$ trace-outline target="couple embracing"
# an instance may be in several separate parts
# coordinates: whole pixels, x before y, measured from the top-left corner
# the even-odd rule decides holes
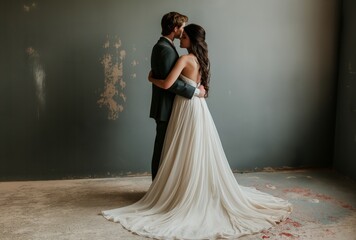
[[[152,85],[152,99],[150,115],[156,122],[156,135],[152,165],[152,183],[144,197],[134,204],[124,207],[105,211],[101,214],[110,221],[120,222],[123,227],[136,234],[157,239],[234,239],[249,234],[253,234],[269,228],[288,217],[292,210],[292,205],[287,201],[259,191],[253,188],[245,187],[238,184],[227,161],[217,130],[205,100],[209,90],[210,67],[207,44],[205,40],[205,31],[201,26],[194,24],[185,25],[189,18],[176,12],[170,12],[163,16],[161,23],[162,31],[162,36],[153,48],[151,62],[151,71],[148,78]],[[175,38],[180,38],[180,47],[187,49],[188,53],[180,57],[174,47],[173,42]]]

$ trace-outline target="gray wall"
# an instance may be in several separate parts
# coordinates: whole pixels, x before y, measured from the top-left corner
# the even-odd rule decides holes
[[[338,97],[336,130],[335,153],[335,158],[334,162],[335,168],[356,180],[356,43],[356,14],[356,2],[352,0],[344,0],[342,8],[342,19],[341,42],[341,48],[339,72]]]
[[[0,128],[1,138],[0,146],[1,176],[6,179],[21,178],[43,178],[108,176],[121,174],[149,172],[154,136],[155,125],[153,120],[148,118],[151,92],[147,77],[151,48],[160,36],[160,19],[164,13],[174,10],[188,15],[191,21],[202,25],[206,28],[212,66],[211,92],[208,102],[232,169],[247,170],[269,167],[327,167],[332,165],[334,133],[339,14],[338,0],[238,0],[181,0],[160,0],[141,1],[137,0],[9,1],[0,2],[0,105]]]

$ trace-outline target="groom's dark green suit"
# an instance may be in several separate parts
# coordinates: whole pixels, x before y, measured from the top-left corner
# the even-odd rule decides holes
[[[156,135],[152,160],[151,170],[152,174],[152,180],[154,179],[157,173],[159,166],[163,144],[166,131],[172,108],[175,95],[177,94],[186,98],[192,98],[195,91],[194,87],[185,83],[182,79],[178,79],[168,90],[162,89],[152,84],[152,95],[150,113],[150,117],[156,120]],[[153,47],[151,58],[151,69],[154,78],[161,79],[165,79],[174,66],[179,57],[179,56],[175,48],[169,40],[162,36]]]

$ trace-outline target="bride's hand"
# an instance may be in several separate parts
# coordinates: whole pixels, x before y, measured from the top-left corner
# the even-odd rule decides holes
[[[151,69],[148,76],[148,80],[151,82],[152,75],[152,71]]]

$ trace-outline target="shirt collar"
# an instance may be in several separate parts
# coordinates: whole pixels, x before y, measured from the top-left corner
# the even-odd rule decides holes
[[[174,46],[174,45],[173,41],[169,38],[165,36],[162,36],[166,39]]]

